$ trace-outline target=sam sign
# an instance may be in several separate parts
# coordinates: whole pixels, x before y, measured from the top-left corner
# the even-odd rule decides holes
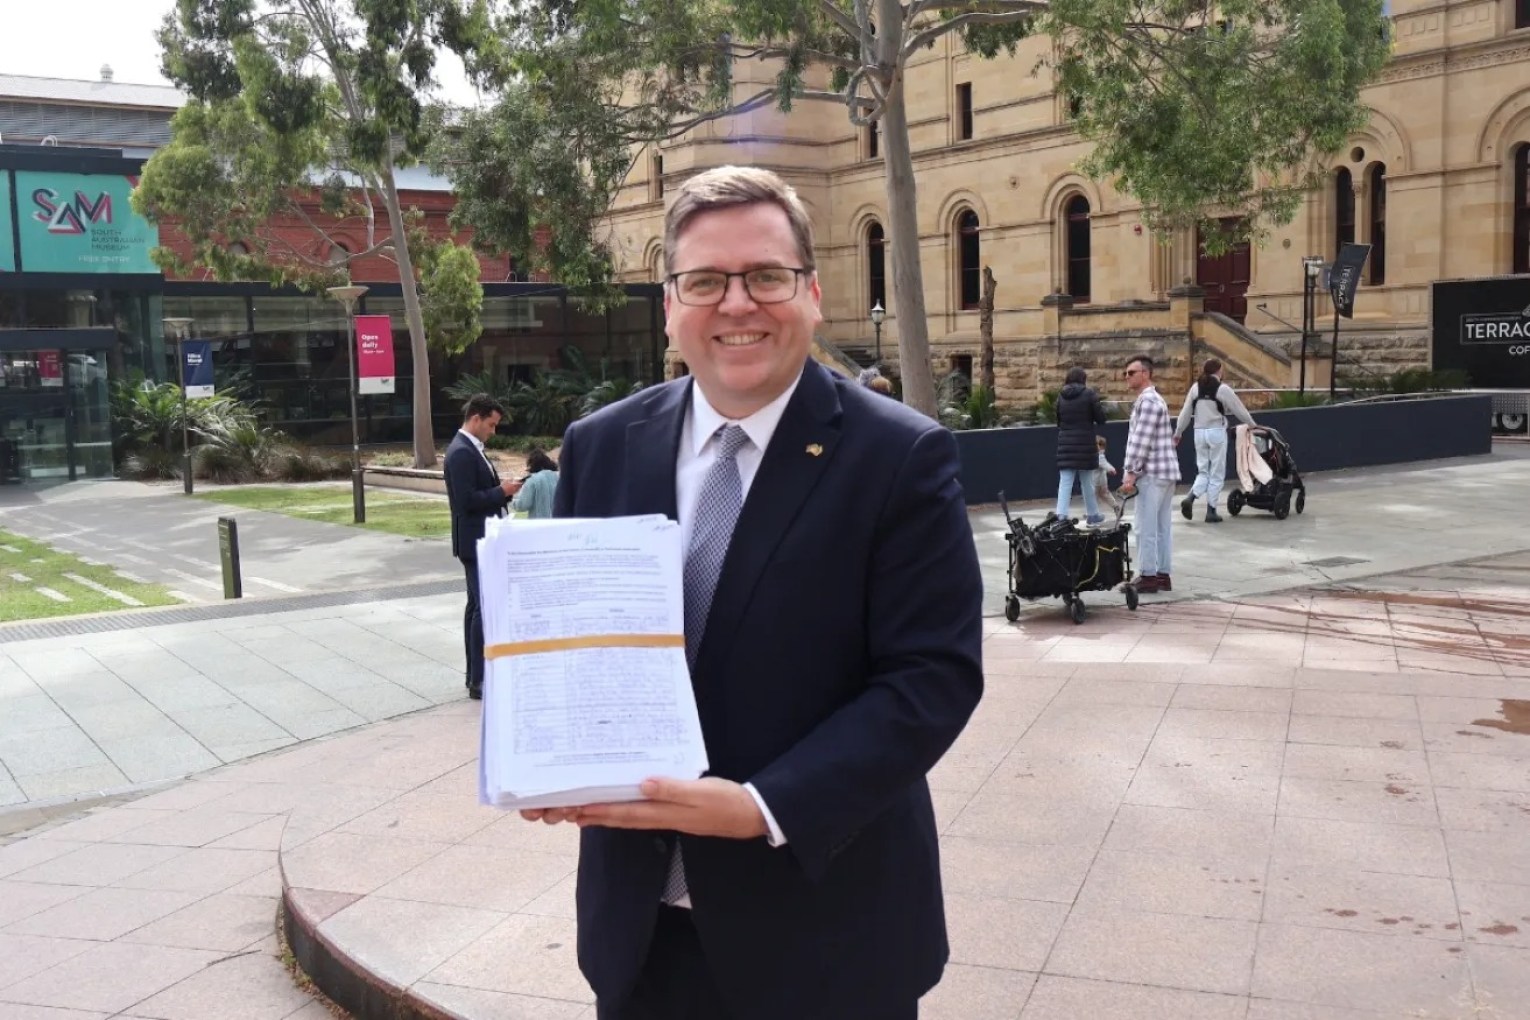
[[[364,315],[355,317],[358,376],[358,394],[391,394],[395,392],[395,367],[390,315]]]
[[[211,341],[200,340],[198,341],[184,341],[181,345],[183,364],[183,376],[187,398],[212,397],[215,393]]]

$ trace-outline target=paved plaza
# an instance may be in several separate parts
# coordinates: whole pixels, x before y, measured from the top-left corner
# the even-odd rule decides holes
[[[1530,546],[1518,528],[1530,461],[1513,446],[1491,458],[1313,478],[1308,513],[1282,522],[1253,511],[1217,527],[1176,519],[1176,592],[1128,613],[1117,596],[1093,596],[1089,621],[1075,627],[1053,602],[1026,606],[1018,624],[1004,623],[1002,518],[983,508],[974,517],[988,587],[987,692],[969,728],[931,776],[941,828],[953,957],[944,982],[925,1000],[926,1020],[1530,1018]],[[337,949],[360,974],[462,1018],[593,1018],[590,995],[573,963],[574,832],[529,824],[475,804],[477,705],[461,700],[459,595],[389,598],[292,608],[273,594],[269,612],[169,623],[50,638],[0,641],[0,764],[0,925],[0,1016],[8,1020],[290,1020],[329,1015],[284,972],[273,933],[278,899],[285,894],[297,925]],[[85,813],[68,798],[106,794]]]

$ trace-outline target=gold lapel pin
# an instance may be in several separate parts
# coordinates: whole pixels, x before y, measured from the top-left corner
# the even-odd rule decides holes
[[[821,455],[823,451],[823,447],[820,444],[814,443],[808,445],[806,448],[806,452],[810,455],[816,457]]]

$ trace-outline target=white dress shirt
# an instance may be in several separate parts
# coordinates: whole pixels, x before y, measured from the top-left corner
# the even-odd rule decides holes
[[[727,418],[712,407],[697,384],[692,383],[690,400],[683,423],[676,465],[676,502],[682,533],[682,547],[688,550],[693,512],[703,481],[716,459],[717,445],[713,440],[718,429],[728,424],[736,424],[744,430],[749,439],[735,454],[743,495],[745,500],[771,438],[798,383],[795,379],[784,393],[748,417],[736,420]],[[743,786],[755,800],[767,824],[769,845],[778,847],[786,844],[786,838],[764,800],[751,783]],[[677,905],[689,906],[688,896]]]

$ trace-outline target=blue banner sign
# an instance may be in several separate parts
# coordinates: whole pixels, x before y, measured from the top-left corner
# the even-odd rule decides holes
[[[211,340],[189,340],[181,343],[182,370],[186,396],[192,398],[213,396],[215,392]]]

